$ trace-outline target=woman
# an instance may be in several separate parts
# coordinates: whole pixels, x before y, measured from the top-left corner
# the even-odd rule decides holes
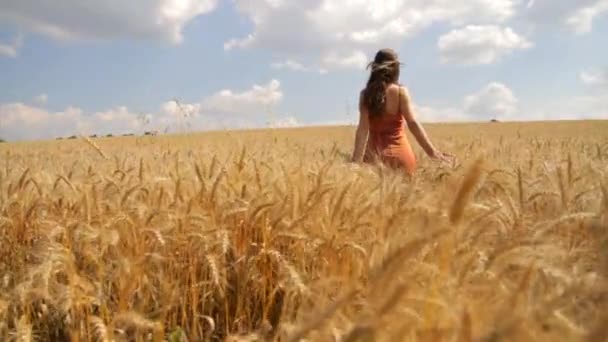
[[[451,155],[439,151],[433,146],[423,128],[415,119],[407,89],[399,85],[400,63],[397,55],[392,49],[383,49],[377,52],[374,62],[370,63],[371,73],[365,89],[361,91],[359,102],[360,119],[356,134],[354,150],[352,160],[359,163],[362,159],[365,163],[381,162],[389,167],[402,168],[410,175],[414,173],[417,164],[414,153],[405,133],[404,124],[405,122],[420,145],[430,158],[441,161],[447,161]]]

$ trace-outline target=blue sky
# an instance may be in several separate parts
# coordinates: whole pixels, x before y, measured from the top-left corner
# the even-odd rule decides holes
[[[514,120],[608,118],[608,1],[604,0],[453,0],[386,0],[378,3],[360,0],[133,0],[127,5],[118,0],[41,2],[32,0],[0,4],[0,137],[11,140],[43,139],[76,134],[117,134],[150,129],[177,131],[188,121],[190,130],[353,123],[357,116],[357,96],[368,75],[365,66],[378,48],[391,47],[398,51],[405,65],[401,80],[412,92],[418,118],[424,121]],[[179,98],[181,108],[171,101]]]

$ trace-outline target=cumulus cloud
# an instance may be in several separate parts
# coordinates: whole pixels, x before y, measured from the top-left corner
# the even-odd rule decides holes
[[[236,113],[254,115],[267,113],[271,107],[282,101],[283,95],[281,88],[281,83],[277,80],[272,80],[266,85],[254,85],[251,89],[241,92],[235,92],[229,89],[225,89],[218,92],[203,100],[200,104],[204,112],[216,114],[232,114]]]
[[[140,113],[123,106],[89,114],[77,107],[69,107],[62,111],[51,111],[43,107],[43,104],[32,105],[21,103],[0,104],[0,138],[11,140],[45,139],[57,137],[75,135],[141,133],[145,130],[151,130],[181,132],[189,130],[231,129],[238,128],[261,127],[266,125],[271,111],[284,97],[278,80],[271,80],[267,85],[254,85],[248,90],[238,91],[224,89],[195,103],[187,103],[177,100],[167,101],[161,104],[159,110],[154,113]],[[295,119],[287,117],[273,123],[282,126],[293,124]]]
[[[591,32],[594,20],[602,15],[608,13],[608,0],[601,0],[589,6],[583,7],[578,9],[570,16],[566,19],[566,23],[577,33],[586,33]]]
[[[516,112],[518,104],[518,100],[510,88],[503,84],[494,82],[489,84],[477,92],[468,96],[464,100],[464,112],[476,117],[485,118],[508,119],[513,116]]]
[[[80,134],[88,135],[93,134],[123,133],[135,129],[139,126],[138,116],[124,107],[118,107],[107,111],[89,114],[84,113],[82,109],[74,107],[69,107],[62,111],[53,112],[38,106],[33,106],[21,103],[9,103],[0,105],[0,138],[11,140],[18,140],[41,139]]]
[[[443,60],[479,64],[493,63],[508,54],[531,47],[532,42],[506,25],[515,25],[528,36],[535,31],[528,29],[547,27],[553,29],[558,26],[582,33],[591,31],[593,22],[608,12],[608,0],[457,0],[453,1],[437,0],[394,0],[376,1],[354,0],[323,0],[307,1],[285,0],[234,0],[237,9],[252,22],[253,30],[247,34],[227,40],[224,46],[226,50],[239,49],[259,49],[270,50],[285,60],[298,60],[298,65],[284,65],[284,69],[298,71],[311,70],[332,70],[342,68],[361,68],[376,49],[388,46],[398,46],[406,39],[414,36],[436,24],[449,28],[440,47]]]
[[[322,64],[324,68],[335,69],[364,68],[368,61],[366,54],[360,51],[353,51],[349,53],[341,54],[335,51],[331,51],[322,57]]]
[[[301,125],[297,119],[295,117],[291,116],[286,116],[288,117],[280,118],[276,119],[269,122],[268,126],[271,128],[284,128],[297,127]]]
[[[254,84],[250,89],[239,91],[228,89],[221,90],[194,103],[188,103],[173,99],[162,104],[160,114],[156,116],[154,124],[161,130],[181,131],[190,129],[199,130],[243,128],[263,126],[275,106],[280,103],[283,97],[280,81],[272,80],[265,85]]]
[[[475,120],[473,117],[464,112],[462,108],[458,107],[446,107],[427,105],[417,104],[413,104],[413,110],[415,114],[418,121],[425,122],[459,122]]]
[[[480,64],[492,64],[516,50],[527,49],[533,46],[526,38],[517,34],[509,27],[503,28],[494,25],[478,26],[470,25],[463,28],[453,30],[439,38],[438,47],[441,54],[441,61],[444,63],[450,63],[467,65]]]
[[[34,0],[21,0],[17,1],[0,1],[0,24],[13,24],[24,30],[35,32],[58,39],[66,40],[83,39],[88,40],[133,38],[140,39],[159,39],[172,43],[179,43],[183,40],[182,31],[185,25],[194,18],[202,14],[208,13],[215,9],[219,0],[131,0],[127,1],[113,0],[84,1],[76,0],[42,1]]]
[[[465,96],[459,104],[454,106],[436,106],[419,103],[414,103],[413,108],[416,116],[420,121],[427,122],[452,122],[475,121],[487,121],[491,119],[512,120],[520,119],[518,107],[518,100],[512,91],[505,85],[497,82],[493,82],[488,84],[481,89],[469,95]]]
[[[35,97],[34,96],[34,101],[36,104],[43,105],[47,103],[48,101],[48,95],[46,94],[41,94]]]
[[[0,42],[0,56],[10,57],[14,58],[18,56],[19,52],[19,51],[22,47],[23,43],[23,36],[21,35],[17,35],[11,42],[5,43]]]
[[[285,69],[295,71],[309,71],[310,69],[302,64],[298,62],[291,59],[289,59],[283,62],[276,62],[271,64],[271,67],[277,69],[281,70]]]
[[[275,106],[279,104],[283,98],[283,94],[280,81],[274,79],[263,85],[254,84],[250,89],[238,91],[227,89],[220,90],[196,103],[185,103],[177,101],[168,101],[162,105],[162,120],[156,125],[162,127],[169,127],[177,131],[188,129],[200,130],[223,129],[235,129],[261,127],[266,124]]]
[[[608,94],[603,94],[575,96],[565,99],[558,104],[545,104],[539,107],[526,106],[520,102],[512,90],[502,84],[494,82],[487,85],[478,91],[464,97],[460,106],[444,106],[416,105],[414,110],[420,121],[429,122],[482,122],[496,119],[504,121],[568,120],[599,119],[608,119]]]
[[[608,68],[603,69],[594,69],[581,72],[579,77],[582,83],[587,86],[593,87],[604,88],[608,88]]]
[[[251,20],[254,31],[241,38],[237,37],[227,41],[224,46],[225,50],[258,48],[271,50],[285,59],[306,58],[302,65],[313,65],[316,70],[331,70],[343,68],[363,68],[370,57],[367,53],[381,47],[398,45],[403,39],[414,35],[436,23],[458,26],[473,22],[484,24],[503,22],[514,16],[518,0],[415,0],[411,1],[401,0],[370,1],[360,0],[324,0],[308,1],[286,0],[235,0],[237,9]]]
[[[534,27],[542,29],[560,27],[564,27],[574,32],[581,33],[587,33],[592,30],[593,22],[601,16],[608,13],[608,0],[528,0],[527,5],[521,16],[527,23],[531,23]]]

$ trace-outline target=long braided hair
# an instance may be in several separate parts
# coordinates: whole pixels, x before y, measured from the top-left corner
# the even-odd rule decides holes
[[[398,81],[400,72],[400,64],[398,56],[394,50],[390,49],[383,49],[378,51],[373,62],[368,65],[368,68],[371,68],[371,73],[363,95],[363,102],[372,117],[376,117],[381,116],[385,109],[386,101],[386,89],[390,84]]]

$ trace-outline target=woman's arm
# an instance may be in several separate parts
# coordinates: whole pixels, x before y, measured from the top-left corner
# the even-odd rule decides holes
[[[426,154],[431,158],[445,159],[448,155],[439,151],[434,147],[422,125],[416,120],[412,107],[410,95],[405,87],[400,87],[399,89],[400,103],[402,107],[400,111],[404,116],[408,127]]]
[[[361,91],[359,101],[359,113],[360,113],[358,126],[356,132],[354,149],[352,159],[353,162],[360,162],[363,158],[365,151],[366,146],[369,132],[369,115],[367,110],[363,103],[363,93]]]

